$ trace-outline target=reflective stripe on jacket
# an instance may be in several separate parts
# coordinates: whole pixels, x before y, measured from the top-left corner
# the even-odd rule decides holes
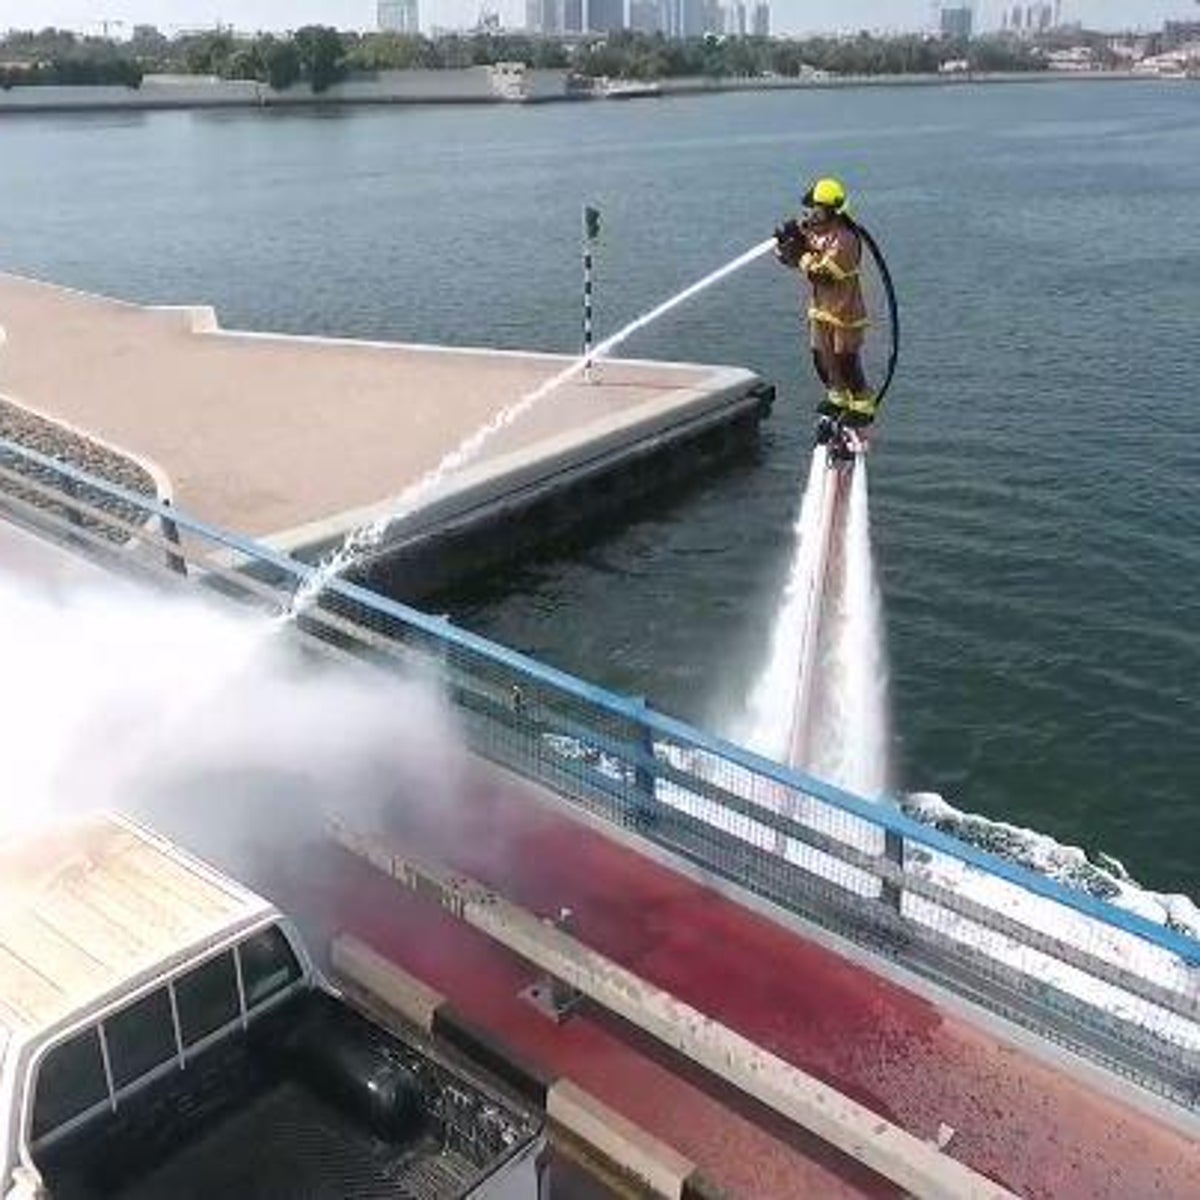
[[[801,258],[800,267],[808,277],[812,290],[812,302],[809,312],[809,320],[842,329],[862,329],[870,324],[863,295],[860,274],[862,255],[861,239],[851,226],[840,220],[835,220],[824,229],[809,231],[808,241],[809,251]]]

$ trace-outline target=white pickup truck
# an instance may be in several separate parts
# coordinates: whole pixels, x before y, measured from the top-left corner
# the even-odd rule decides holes
[[[292,925],[270,904],[175,846],[125,818],[105,814],[6,838],[0,851],[0,1108],[4,1131],[0,1154],[0,1196],[7,1200],[328,1200],[470,1197],[491,1200],[536,1200],[542,1188],[545,1143],[539,1117],[432,1048],[377,1024],[346,1003],[314,969]]]

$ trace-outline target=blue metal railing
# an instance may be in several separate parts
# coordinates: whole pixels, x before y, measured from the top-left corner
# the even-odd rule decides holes
[[[342,579],[335,579],[297,623],[302,630],[352,653],[403,657],[414,654],[435,664],[477,750],[545,783],[596,813],[812,919],[872,944],[926,974],[1191,1104],[1200,1070],[1200,940],[968,845],[891,807],[862,799],[623,697]],[[282,608],[315,568],[30,449],[0,439],[0,501],[22,516],[135,568],[161,571],[185,561],[198,581]],[[70,492],[113,500],[121,515],[72,498]],[[124,550],[107,531],[88,535],[87,524],[124,530]],[[127,521],[130,508],[142,514],[140,524]]]

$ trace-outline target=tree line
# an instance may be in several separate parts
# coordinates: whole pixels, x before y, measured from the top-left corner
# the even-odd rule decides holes
[[[392,69],[454,69],[518,60],[535,67],[568,69],[586,77],[650,79],[690,76],[725,77],[799,76],[814,69],[836,75],[896,75],[936,72],[946,60],[961,60],[979,72],[1043,70],[1046,61],[1036,45],[998,36],[958,42],[915,35],[790,39],[711,36],[682,40],[628,31],[568,43],[516,33],[480,32],[439,36],[346,33],[315,24],[286,35],[241,36],[225,29],[168,38],[152,27],[139,25],[127,41],[80,36],[55,28],[0,37],[0,86],[101,83],[137,87],[147,73],[179,73],[260,82],[279,90],[305,83],[318,93],[351,74]]]
[[[48,29],[40,32],[11,32],[0,39],[0,88],[7,89],[20,85],[114,85],[135,88],[140,85],[144,72],[142,62],[123,45],[101,38],[80,38],[67,31]]]

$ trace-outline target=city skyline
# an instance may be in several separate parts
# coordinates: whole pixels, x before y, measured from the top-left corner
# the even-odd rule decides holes
[[[209,27],[221,22],[245,31],[289,29],[312,23],[330,24],[346,29],[375,30],[377,0],[106,0],[38,0],[36,20],[31,21],[29,0],[0,0],[0,29],[56,26],[97,33],[105,21],[115,33],[139,23],[154,24],[170,34],[181,29]],[[936,22],[931,0],[773,0],[772,29],[779,34],[864,29],[896,32],[930,30]],[[1198,8],[1193,0],[1064,0],[1063,18],[1102,28],[1158,28],[1166,18],[1196,19]],[[521,27],[525,22],[526,0],[422,0],[421,15],[422,26],[467,27],[474,24],[483,8],[497,13],[507,27]],[[1006,6],[1003,0],[974,0],[976,30],[998,29]]]

